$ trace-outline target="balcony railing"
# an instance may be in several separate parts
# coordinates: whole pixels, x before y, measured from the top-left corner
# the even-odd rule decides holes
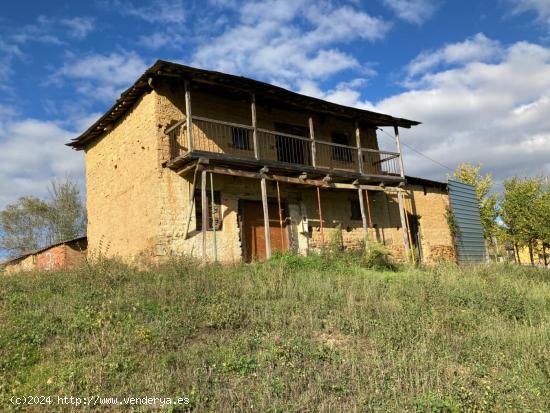
[[[191,145],[193,151],[221,154],[236,158],[245,158],[283,163],[300,166],[306,166],[329,170],[336,170],[382,176],[401,176],[399,153],[350,146],[319,140],[313,140],[307,137],[258,128],[248,125],[221,121],[197,116],[192,116],[192,123],[193,127]],[[169,138],[171,160],[183,155],[189,152],[188,126],[185,121],[180,121],[166,131]]]

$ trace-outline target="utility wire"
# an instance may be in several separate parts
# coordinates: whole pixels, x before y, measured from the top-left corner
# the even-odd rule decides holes
[[[444,168],[451,172],[454,172],[454,170],[446,165],[432,158],[417,150],[413,147],[405,142],[401,141],[401,145],[405,146],[419,155]],[[381,131],[387,135],[388,137],[392,139],[392,141],[396,139],[395,138],[383,129],[378,127],[377,129]]]

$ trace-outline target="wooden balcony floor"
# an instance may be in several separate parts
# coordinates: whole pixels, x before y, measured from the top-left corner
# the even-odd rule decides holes
[[[267,160],[259,160],[223,153],[217,153],[198,151],[194,151],[177,157],[165,163],[165,166],[171,169],[177,171],[181,170],[191,163],[200,159],[208,160],[209,164],[224,167],[256,172],[265,167],[269,168],[270,172],[288,176],[297,176],[305,172],[311,178],[317,179],[330,175],[334,182],[340,182],[344,183],[351,182],[358,180],[363,183],[374,184],[383,183],[390,186],[397,185],[406,180],[398,175],[381,175],[361,174],[357,172],[346,171],[342,170],[308,166]]]

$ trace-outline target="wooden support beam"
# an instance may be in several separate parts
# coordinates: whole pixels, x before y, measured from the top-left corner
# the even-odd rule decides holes
[[[190,81],[186,80],[184,84],[185,86],[185,102],[186,116],[187,138],[187,146],[188,152],[193,152],[193,126],[192,117],[191,102],[190,85]]]
[[[217,248],[216,229],[217,221],[216,223],[215,204],[214,188],[213,179],[213,173],[210,173],[210,180],[211,202],[211,206],[212,224],[212,228],[213,234],[212,232],[213,240],[213,252],[214,262],[217,262]],[[218,208],[221,208],[221,205],[218,205]]]
[[[368,234],[368,226],[367,217],[365,212],[365,208],[363,194],[363,190],[358,188],[358,192],[359,200],[361,214],[363,227],[364,232],[365,246],[367,249],[369,243]]]
[[[360,131],[359,123],[356,119],[355,124],[355,128],[356,144],[357,148],[358,164],[359,173],[362,174],[364,173],[363,165],[362,152],[361,144]]]
[[[195,192],[196,186],[197,176],[199,169],[198,165],[195,169],[194,174],[191,190],[189,194],[189,197],[188,212],[184,233],[184,235],[183,240],[187,239],[190,222],[193,210],[193,208],[195,204]]]
[[[321,244],[323,248],[325,244],[324,239],[324,226],[323,219],[321,202],[320,189],[319,187],[316,187],[317,193],[318,206],[318,210],[320,226]]]
[[[303,179],[281,175],[272,174],[270,175],[247,171],[218,166],[205,166],[207,170],[219,174],[256,179],[260,179],[264,178],[268,180],[276,181],[295,184],[299,184],[311,186],[328,187],[335,189],[346,189],[357,190],[357,188],[374,191],[382,191],[393,192],[404,191],[403,189],[395,187],[388,187],[372,185],[358,185],[343,183],[332,183],[329,185],[322,180],[310,179]]]
[[[280,228],[281,246],[281,250],[284,250],[284,239],[285,241],[283,226],[283,216],[281,202],[280,192],[279,181],[276,181],[276,186],[277,196],[278,206],[279,218]]]
[[[367,208],[368,218],[368,224],[369,228],[372,228],[373,226],[371,213],[369,196],[368,189],[365,189],[366,204]]]
[[[196,169],[197,165],[197,161],[193,163],[188,165],[178,170],[177,173],[180,176],[184,176],[192,170]]]
[[[401,223],[403,235],[404,244],[405,258],[408,262],[410,255],[410,247],[408,233],[407,226],[404,209],[402,196],[402,192],[398,192],[398,200],[400,216]]]
[[[332,176],[329,174],[328,174],[322,179],[323,181],[324,182],[328,184],[332,182]]]
[[[308,120],[311,143],[311,154],[312,160],[311,158],[311,163],[313,167],[316,167],[316,153],[315,136],[314,131],[313,118],[310,116]]]
[[[299,176],[299,179],[302,181],[306,180],[308,177],[307,173],[306,172],[302,172]]]
[[[259,160],[260,158],[259,148],[258,144],[257,125],[256,102],[254,93],[251,93],[251,113],[253,132],[253,143],[254,155],[255,159]]]
[[[271,245],[270,234],[269,217],[267,195],[267,186],[265,178],[261,178],[261,190],[263,211],[264,219],[265,241],[266,258],[268,259],[271,258]]]
[[[201,197],[202,219],[202,249],[203,261],[206,262],[207,258],[207,233],[208,221],[207,198],[207,193],[206,189],[207,181],[207,171],[203,169],[201,179]]]
[[[396,142],[397,150],[399,154],[400,175],[403,179],[405,177],[404,170],[402,154],[401,149],[400,139],[398,126],[394,126],[394,130]]]

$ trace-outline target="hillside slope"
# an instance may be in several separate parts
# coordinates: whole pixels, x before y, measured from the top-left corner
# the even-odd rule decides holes
[[[431,270],[403,269],[397,272],[373,272],[347,260],[281,256],[265,264],[253,264],[227,268],[214,266],[201,267],[184,260],[153,272],[140,272],[110,262],[69,272],[24,274],[0,278],[0,411],[17,409],[10,401],[11,396],[36,395],[56,396],[49,406],[26,406],[27,411],[82,411],[82,407],[57,405],[57,396],[128,396],[187,397],[190,404],[166,407],[168,411],[418,411],[549,411],[550,403],[550,272],[506,266],[470,268],[442,267]],[[129,406],[103,406],[98,411],[129,411]],[[150,411],[142,406],[135,411]]]

